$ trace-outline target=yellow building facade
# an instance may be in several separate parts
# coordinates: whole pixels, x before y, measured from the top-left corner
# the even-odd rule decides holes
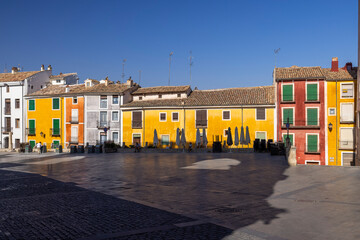
[[[246,127],[248,127],[250,138],[250,144],[246,145],[237,145],[233,144],[230,148],[244,148],[253,147],[253,141],[257,138],[266,140],[271,139],[275,140],[275,128],[276,126],[274,116],[275,110],[274,87],[265,87],[245,88],[214,90],[205,91],[195,90],[186,99],[162,99],[143,101],[135,101],[124,105],[122,109],[123,115],[123,143],[128,146],[133,145],[137,142],[144,146],[153,145],[154,131],[156,129],[159,141],[159,147],[163,148],[168,147],[177,148],[176,142],[177,132],[177,128],[184,129],[187,145],[191,142],[195,147],[197,129],[200,129],[201,137],[205,128],[208,143],[207,147],[211,147],[214,141],[226,141],[228,136],[228,128],[231,127],[231,133],[234,144],[235,130],[237,126],[239,139],[241,132],[242,125],[246,135]],[[254,99],[249,99],[247,95],[253,95]],[[230,101],[225,98],[234,98],[234,101]],[[253,102],[247,102],[248,99]],[[259,96],[264,98],[258,99]]]
[[[64,97],[29,97],[27,100],[27,111],[26,130],[27,142],[29,142],[31,146],[36,146],[36,144],[40,142],[43,144],[45,143],[48,149],[52,147],[56,147],[60,144],[64,146],[63,130],[64,122]]]
[[[355,124],[356,94],[357,93],[356,86],[356,80],[327,80],[326,84],[327,102],[327,116],[326,116],[328,128],[327,135],[327,165],[342,166],[350,165],[354,158],[355,150],[355,130],[356,122]],[[347,79],[352,78],[349,75]]]

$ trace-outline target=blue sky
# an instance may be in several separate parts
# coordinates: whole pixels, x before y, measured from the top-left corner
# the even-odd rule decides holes
[[[88,78],[103,79],[108,75],[110,80],[121,80],[122,68],[122,60],[127,59],[125,67],[126,79],[130,76],[138,82],[140,69],[142,72],[141,83],[142,87],[168,85],[169,52],[173,51],[171,70],[171,85],[189,85],[189,53],[191,49],[193,56],[192,79],[191,86],[203,89],[255,86],[272,84],[272,73],[275,62],[274,49],[281,48],[277,58],[277,66],[288,67],[293,65],[330,67],[332,57],[339,56],[339,63],[342,67],[348,60],[357,66],[357,0],[351,0],[311,0],[207,1],[152,1],[148,0],[118,1],[93,1],[89,0],[59,1],[17,1],[3,0],[0,4],[0,73],[6,65],[8,69],[19,64],[27,71],[40,69],[40,64],[52,64],[54,73],[77,72],[81,80]]]

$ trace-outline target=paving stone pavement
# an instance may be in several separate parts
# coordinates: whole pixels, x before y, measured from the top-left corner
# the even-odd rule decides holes
[[[233,230],[210,223],[198,222],[194,219],[118,198],[78,187],[73,184],[62,182],[35,174],[0,170],[0,239],[220,239],[230,234]]]

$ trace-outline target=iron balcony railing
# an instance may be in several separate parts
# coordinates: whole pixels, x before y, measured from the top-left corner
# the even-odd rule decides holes
[[[78,117],[76,117],[72,116],[71,119],[70,123],[75,124],[79,122],[79,121]]]
[[[142,127],[142,121],[132,121],[132,128],[135,129],[141,129]]]
[[[5,126],[7,127],[2,127],[2,132],[4,133],[8,133],[12,132],[13,127],[12,129],[12,127]]]
[[[50,131],[50,135],[52,136],[56,136],[54,137],[59,136],[61,135],[61,129],[59,128],[51,128]]]
[[[26,128],[26,134],[29,136],[35,136],[36,134],[36,129],[34,128]]]
[[[97,128],[100,129],[109,128],[110,124],[110,121],[97,121]]]
[[[207,127],[207,120],[196,120],[196,128],[202,128]]]

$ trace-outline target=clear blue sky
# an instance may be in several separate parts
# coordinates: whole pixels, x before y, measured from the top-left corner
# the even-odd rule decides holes
[[[122,59],[126,58],[125,75],[138,81],[139,75],[138,71],[142,70],[141,86],[145,87],[149,86],[168,85],[169,52],[173,51],[171,74],[171,85],[189,85],[189,50],[193,51],[192,86],[204,89],[268,85],[272,84],[272,73],[275,62],[274,49],[281,48],[278,55],[277,66],[288,67],[293,65],[330,67],[332,57],[338,56],[341,67],[349,60],[357,66],[357,0],[305,0],[301,1],[289,0],[231,1],[194,1],[176,0],[153,1],[149,0],[137,1],[92,1],[88,0],[56,1],[23,1],[3,0],[0,4],[0,72],[7,63],[8,69],[19,64],[27,71],[40,69],[40,64],[53,65],[54,73],[77,72],[81,80],[88,78],[103,79],[108,75],[110,80],[121,80],[122,68]]]

